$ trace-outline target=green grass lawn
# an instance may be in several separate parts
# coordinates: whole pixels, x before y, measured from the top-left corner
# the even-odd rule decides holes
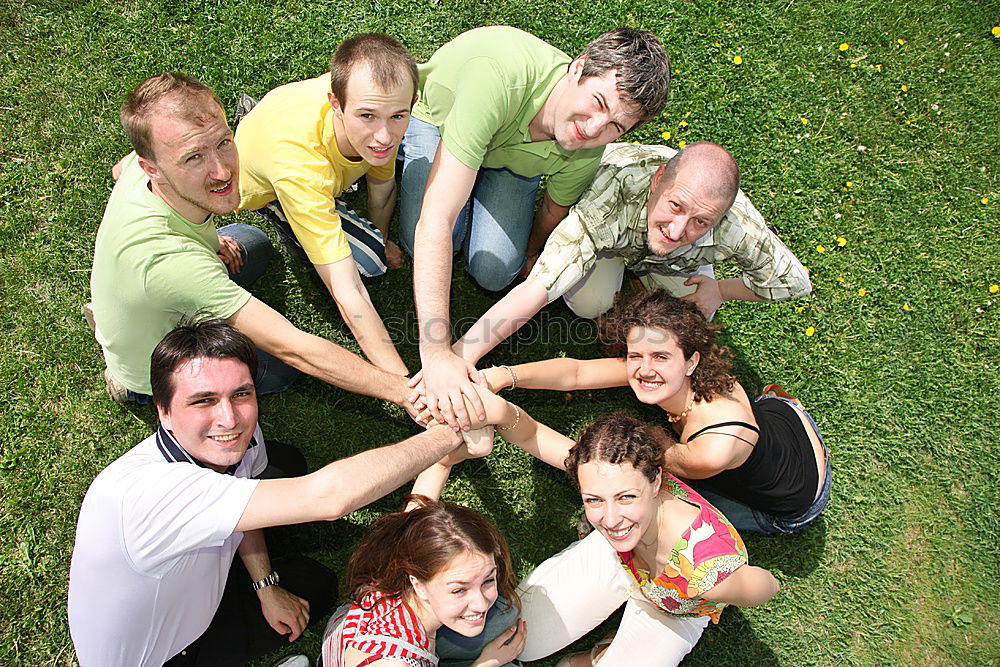
[[[0,369],[0,665],[75,665],[66,619],[67,576],[79,503],[97,472],[152,431],[153,409],[113,404],[104,396],[103,359],[78,309],[87,299],[94,239],[111,186],[110,166],[129,149],[117,113],[126,92],[151,73],[177,68],[214,86],[230,110],[239,92],[259,96],[281,83],[318,75],[341,39],[362,31],[389,31],[408,45],[420,61],[457,33],[487,23],[524,27],[574,55],[592,36],[621,23],[654,30],[668,47],[675,71],[671,100],[663,115],[628,139],[672,145],[706,138],[728,146],[743,167],[743,189],[811,272],[815,291],[808,298],[776,305],[729,303],[718,313],[747,388],[778,381],[804,401],[827,436],[834,470],[834,495],[821,521],[798,536],[748,538],[751,561],[776,573],[783,590],[763,608],[726,610],[685,665],[994,665],[1000,663],[1000,577],[998,317],[1000,310],[1000,190],[997,158],[1000,88],[1000,5],[994,0],[940,2],[603,0],[475,3],[464,0],[323,2],[9,0],[0,9],[0,229],[0,300],[4,311]],[[580,503],[564,476],[504,444],[488,459],[458,468],[445,496],[489,514],[509,538],[520,575],[571,541]],[[303,449],[312,466],[406,437],[416,429],[400,410],[308,380],[260,403],[264,431]],[[256,293],[302,328],[355,348],[317,277],[280,258],[263,278]],[[510,363],[556,356],[599,356],[592,329],[557,303],[539,315],[532,330],[491,354],[486,363]],[[271,531],[273,554],[301,548],[342,572],[347,556],[372,518],[398,506],[398,493],[339,522]],[[625,390],[565,394],[515,391],[512,398],[561,432],[571,434],[594,417],[622,408],[652,418]],[[412,369],[417,365],[410,266],[367,284]],[[458,269],[453,284],[453,318],[467,325],[496,298],[474,286]],[[305,636],[303,649],[315,655],[323,625]]]

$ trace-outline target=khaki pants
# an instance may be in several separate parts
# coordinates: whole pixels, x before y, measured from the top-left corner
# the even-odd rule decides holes
[[[574,314],[584,318],[595,319],[612,307],[615,297],[622,287],[625,265],[621,257],[599,257],[590,271],[562,297]],[[676,297],[682,297],[695,291],[695,287],[683,285],[689,276],[699,274],[714,278],[714,267],[706,264],[693,273],[684,275],[666,275],[650,273],[640,277],[643,286],[649,289],[661,288]]]

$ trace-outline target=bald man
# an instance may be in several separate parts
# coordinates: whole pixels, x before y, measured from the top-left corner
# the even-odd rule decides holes
[[[611,144],[606,148],[593,183],[552,233],[526,281],[513,289],[478,321],[454,347],[455,352],[473,364],[547,304],[562,296],[570,308],[580,317],[595,318],[609,309],[621,288],[625,269],[633,270],[647,289],[661,288],[678,297],[695,302],[708,318],[727,300],[776,301],[803,296],[812,291],[807,272],[794,255],[767,226],[763,218],[739,188],[739,168],[730,153],[715,143],[697,142],[678,152],[664,146]],[[739,279],[715,280],[714,264],[729,260],[736,262],[744,274]]]

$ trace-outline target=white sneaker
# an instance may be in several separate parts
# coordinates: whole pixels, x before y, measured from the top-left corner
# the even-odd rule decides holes
[[[310,667],[310,662],[307,655],[297,655],[289,656],[275,663],[272,667]]]

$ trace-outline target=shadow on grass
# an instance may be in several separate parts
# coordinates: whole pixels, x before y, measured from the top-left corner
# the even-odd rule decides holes
[[[781,664],[771,647],[758,638],[754,629],[740,608],[729,606],[724,610],[720,623],[715,626],[709,624],[697,645],[683,663],[687,667],[699,665],[754,665],[754,667],[769,667]]]
[[[827,527],[824,517],[820,516],[814,523],[800,532],[792,535],[761,536],[753,535],[746,537],[750,558],[752,564],[769,570],[779,570],[788,576],[797,577],[807,576],[819,566],[825,551]]]

